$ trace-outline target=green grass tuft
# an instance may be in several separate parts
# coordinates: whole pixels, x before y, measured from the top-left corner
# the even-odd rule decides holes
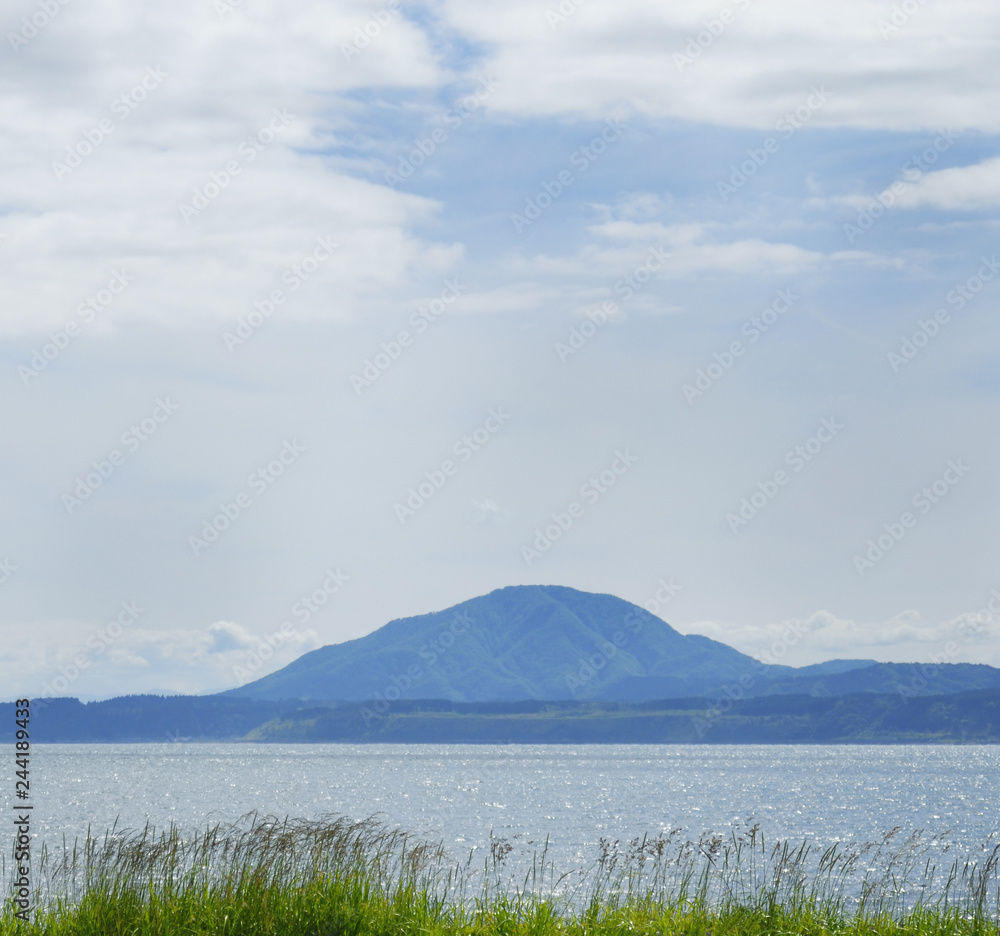
[[[177,829],[108,832],[53,854],[42,851],[34,873],[40,906],[29,924],[17,921],[9,900],[0,914],[0,934],[48,934],[54,936],[171,936],[202,934],[298,936],[473,936],[585,936],[793,936],[905,936],[983,936],[1000,933],[999,845],[940,868],[934,862],[936,840],[890,832],[879,843],[816,850],[782,841],[767,847],[758,828],[685,842],[672,834],[632,841],[623,847],[603,839],[596,864],[586,874],[557,876],[544,850],[520,884],[512,881],[506,865],[511,845],[495,837],[482,867],[452,863],[439,845],[414,840],[373,820],[283,820],[253,815],[231,825],[219,824],[187,837]]]

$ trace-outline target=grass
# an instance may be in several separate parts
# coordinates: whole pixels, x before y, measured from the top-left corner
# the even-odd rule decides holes
[[[28,924],[16,920],[9,900],[0,916],[0,934],[51,934],[55,936],[158,936],[162,934],[271,934],[289,936],[408,934],[415,936],[546,936],[550,934],[731,936],[957,934],[976,936],[1000,933],[1000,845],[940,866],[940,841],[890,832],[880,842],[859,846],[832,846],[824,851],[784,842],[766,846],[758,828],[686,842],[673,833],[627,843],[601,841],[599,857],[586,873],[558,876],[542,851],[522,879],[513,882],[506,864],[512,846],[491,836],[491,851],[483,864],[453,863],[440,846],[417,840],[372,820],[281,820],[251,815],[232,825],[215,825],[188,837],[177,830],[112,831],[39,856],[33,873],[41,906]]]

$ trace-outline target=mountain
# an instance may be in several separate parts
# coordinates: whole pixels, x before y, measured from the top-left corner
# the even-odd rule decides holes
[[[561,586],[511,586],[465,602],[443,611],[393,621],[364,637],[311,651],[282,669],[222,695],[263,700],[289,699],[391,703],[400,699],[445,699],[458,702],[537,700],[595,700],[631,702],[719,694],[758,695],[771,692],[834,695],[852,691],[894,691],[909,679],[911,666],[897,672],[889,668],[863,678],[876,664],[870,660],[838,660],[799,669],[762,663],[722,643],[697,635],[685,636],[639,606],[610,595],[588,593]],[[1000,688],[1000,671],[986,667],[997,679],[978,679],[967,685],[957,676],[960,689]]]

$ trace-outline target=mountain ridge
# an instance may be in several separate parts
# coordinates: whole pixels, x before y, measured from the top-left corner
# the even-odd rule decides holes
[[[275,702],[184,696],[128,696],[84,704],[74,698],[49,698],[32,716],[32,738],[39,743],[253,742],[258,743],[561,743],[746,744],[805,743],[862,744],[927,743],[1000,743],[1000,688],[911,699],[896,693],[860,693],[831,697],[780,694],[737,700],[724,707],[704,698],[656,700],[644,703],[560,702],[455,703],[444,700],[403,700],[376,714],[367,702],[307,706],[294,700]],[[0,703],[0,743],[15,741],[15,702]]]
[[[927,695],[1000,688],[1000,669],[974,664],[937,665],[934,678],[922,682],[917,664],[886,664],[871,660],[834,660],[799,668],[762,662],[703,635],[683,635],[649,611],[612,595],[591,593],[555,584],[503,587],[440,611],[394,620],[363,637],[314,649],[277,671],[219,695],[251,699],[389,703],[402,699],[442,699],[454,702],[569,701],[642,702],[657,699],[712,696],[745,697],[772,694],[841,695],[859,691]]]

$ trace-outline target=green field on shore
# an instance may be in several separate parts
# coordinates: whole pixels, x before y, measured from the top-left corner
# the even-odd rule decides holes
[[[298,936],[401,934],[455,936],[533,934],[690,934],[694,936],[761,936],[773,934],[857,934],[863,936],[913,934],[997,934],[1000,903],[997,847],[936,866],[931,840],[889,832],[881,842],[860,846],[833,846],[821,852],[802,844],[765,843],[758,828],[688,841],[669,834],[622,844],[603,840],[592,868],[560,877],[540,853],[522,880],[513,880],[506,867],[510,844],[491,837],[490,854],[455,863],[442,849],[369,820],[289,821],[251,816],[231,826],[218,825],[189,836],[176,829],[117,832],[36,857],[33,882],[41,904],[27,924],[14,918],[16,907],[9,898],[0,919],[0,933],[100,936],[203,934]]]

